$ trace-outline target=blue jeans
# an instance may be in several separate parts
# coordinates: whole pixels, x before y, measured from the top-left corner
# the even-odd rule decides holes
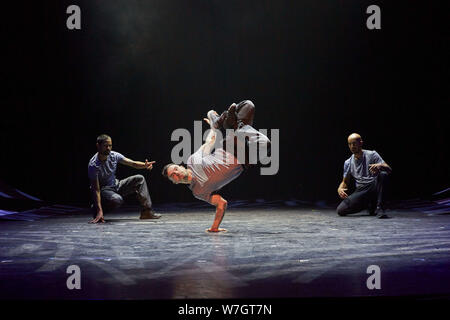
[[[351,214],[357,213],[365,209],[374,210],[378,206],[383,207],[383,189],[386,182],[387,172],[380,172],[377,177],[373,182],[362,187],[357,188],[354,192],[341,202],[337,208],[338,215],[343,216]]]
[[[140,203],[143,209],[152,209],[152,203],[151,198],[149,194],[146,181],[144,176],[139,174],[137,175],[131,176],[119,181],[116,180],[116,186],[106,186],[101,188],[101,197],[102,207],[104,211],[110,211],[121,206],[124,202],[123,197],[133,194],[135,194],[137,199]]]

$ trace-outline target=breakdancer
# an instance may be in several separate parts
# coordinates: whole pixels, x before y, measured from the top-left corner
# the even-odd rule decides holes
[[[187,159],[187,168],[173,163],[166,165],[163,169],[162,174],[175,184],[187,184],[195,197],[216,206],[216,214],[212,226],[205,231],[212,232],[227,231],[219,227],[227,207],[227,201],[216,192],[238,177],[249,164],[248,150],[256,150],[255,146],[267,150],[270,143],[269,138],[252,127],[255,111],[255,106],[249,99],[236,104],[234,103],[219,116],[214,110],[210,110],[204,120],[210,125],[211,129],[204,144],[193,154]],[[222,142],[222,146],[217,148],[213,151],[216,141],[216,129],[228,129],[225,137]],[[245,159],[239,159],[241,153],[245,153]],[[231,144],[235,148],[226,148]]]
[[[386,163],[376,151],[366,150],[362,149],[363,141],[359,134],[353,133],[348,138],[348,144],[349,148],[352,153],[351,157],[345,161],[343,179],[337,190],[338,194],[343,200],[337,208],[337,213],[341,216],[359,212],[367,208],[370,215],[380,218],[389,218],[384,212],[383,203],[383,188],[386,180],[386,176],[392,171],[391,167]],[[356,190],[349,196],[346,192],[350,183],[352,177],[356,183]]]

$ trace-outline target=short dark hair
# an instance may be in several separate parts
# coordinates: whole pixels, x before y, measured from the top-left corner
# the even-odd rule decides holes
[[[97,139],[97,143],[100,145],[106,141],[107,140],[112,138],[108,135],[106,134],[102,134],[98,136]]]
[[[164,177],[168,177],[167,171],[170,166],[175,164],[171,163],[168,163],[170,164],[165,165],[162,170],[162,174]]]

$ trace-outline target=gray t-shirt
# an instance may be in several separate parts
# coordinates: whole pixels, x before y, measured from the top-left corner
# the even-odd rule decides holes
[[[374,164],[383,163],[384,161],[379,154],[375,151],[363,150],[363,154],[361,158],[357,160],[353,155],[345,161],[344,166],[344,179],[347,175],[351,175],[355,179],[357,188],[362,187],[370,183],[375,179],[376,175],[372,175],[369,170],[369,165]]]
[[[242,173],[243,169],[242,165],[238,163],[236,158],[231,153],[227,152],[221,148],[216,149],[212,154],[204,154],[202,148],[201,148],[190,156],[187,161],[187,168],[192,171],[192,181],[188,186],[191,190],[194,196],[198,199],[211,203],[211,193],[220,189],[227,184],[238,177]]]
[[[118,163],[124,159],[125,157],[121,154],[112,150],[104,163],[98,159],[98,152],[90,159],[88,166],[88,175],[91,182],[95,181],[98,176],[100,187],[109,186],[116,186],[116,177],[115,175]]]

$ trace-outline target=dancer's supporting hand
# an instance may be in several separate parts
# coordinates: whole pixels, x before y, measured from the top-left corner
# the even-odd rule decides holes
[[[218,228],[222,220],[225,213],[225,211],[227,207],[227,201],[217,194],[214,194],[211,198],[211,204],[212,204],[217,207],[216,208],[216,213],[214,221],[211,227],[205,231],[210,232],[223,232],[227,230],[225,229]]]
[[[226,232],[227,230],[223,228],[211,229],[213,228],[210,228],[206,229],[206,232],[215,233],[222,232]]]

